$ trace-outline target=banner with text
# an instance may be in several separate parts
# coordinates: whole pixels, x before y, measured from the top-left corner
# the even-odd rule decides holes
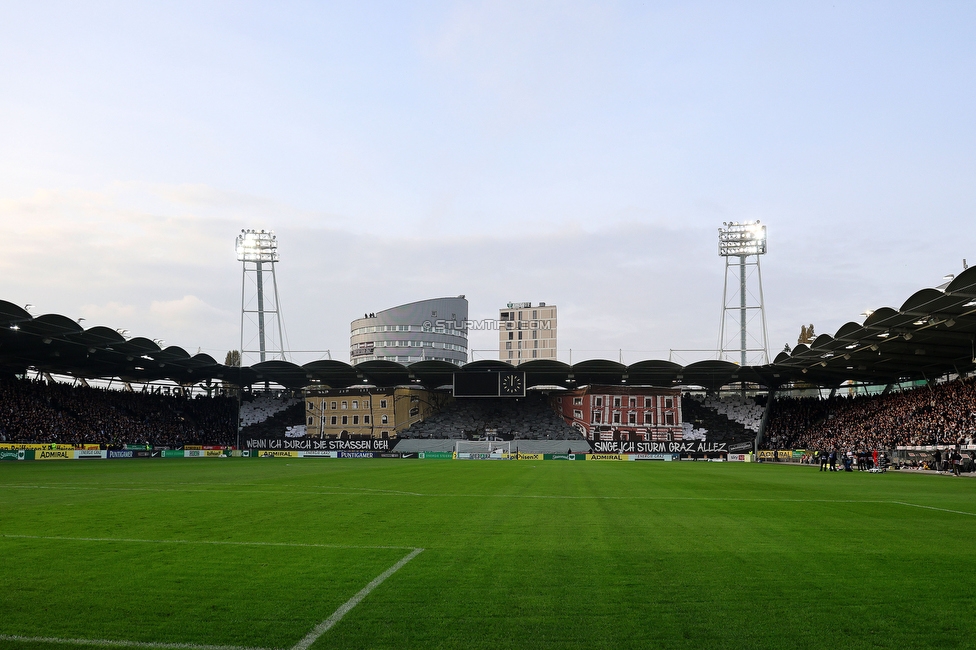
[[[728,452],[726,443],[695,441],[651,442],[646,441],[593,441],[593,452],[599,455],[604,454],[723,454]]]
[[[312,451],[374,452],[391,452],[394,441],[384,439],[350,440],[301,438],[303,439],[271,438],[251,438],[243,441],[243,449],[251,450]]]

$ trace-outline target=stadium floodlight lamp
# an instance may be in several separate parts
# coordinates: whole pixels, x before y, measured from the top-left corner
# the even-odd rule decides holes
[[[271,231],[250,229],[242,229],[241,233],[237,238],[236,242],[237,260],[243,262],[275,262],[279,261],[276,238],[275,234]]]
[[[744,257],[754,255],[761,255],[767,253],[767,243],[766,226],[757,221],[753,222],[724,222],[723,227],[719,229],[719,254],[723,257]]]

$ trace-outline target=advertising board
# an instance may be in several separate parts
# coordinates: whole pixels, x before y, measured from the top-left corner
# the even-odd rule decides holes
[[[423,459],[439,459],[443,460],[448,459],[454,459],[454,452],[419,452],[418,458]]]
[[[26,459],[26,451],[22,449],[18,450],[4,449],[0,451],[0,461],[17,461]]]
[[[107,451],[95,449],[83,449],[79,450],[75,450],[74,454],[76,459],[103,459],[107,458]]]
[[[35,460],[70,460],[75,458],[74,454],[75,450],[59,449],[42,449],[38,450],[35,450]]]

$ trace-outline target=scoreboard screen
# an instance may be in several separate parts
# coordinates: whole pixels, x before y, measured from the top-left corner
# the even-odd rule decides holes
[[[526,388],[525,373],[520,371],[487,371],[485,372],[456,372],[453,377],[454,397],[524,397]]]

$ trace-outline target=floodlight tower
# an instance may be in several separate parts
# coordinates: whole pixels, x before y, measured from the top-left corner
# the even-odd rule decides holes
[[[272,231],[248,229],[243,229],[236,239],[237,259],[243,264],[242,283],[241,339],[241,349],[242,365],[247,365],[243,358],[248,354],[258,354],[261,362],[266,361],[269,353],[266,338],[266,315],[275,316],[271,326],[277,325],[270,338],[272,346],[270,354],[274,357],[284,360],[285,356],[282,340],[282,326],[275,270],[275,266],[279,259],[276,237]],[[245,334],[246,324],[253,324],[254,315],[257,321],[258,350],[248,349],[245,345]],[[265,275],[269,270],[273,289],[270,306],[266,298],[264,288]],[[253,336],[246,342],[253,346]],[[252,305],[256,300],[256,308]]]
[[[724,222],[719,231],[719,255],[725,258],[725,281],[723,295],[723,306],[719,345],[719,359],[724,359],[731,354],[738,352],[738,362],[743,366],[749,365],[750,361],[769,364],[768,343],[760,264],[760,256],[767,252],[766,226],[756,222]],[[747,322],[756,316],[758,311],[761,328],[761,338],[749,337],[747,333]],[[730,319],[735,320],[735,312],[738,312],[738,346],[735,346],[735,338],[732,329],[726,326]],[[738,290],[729,295],[729,275],[738,276]],[[750,280],[753,276],[758,295],[749,290]],[[737,257],[737,264],[731,261]]]

